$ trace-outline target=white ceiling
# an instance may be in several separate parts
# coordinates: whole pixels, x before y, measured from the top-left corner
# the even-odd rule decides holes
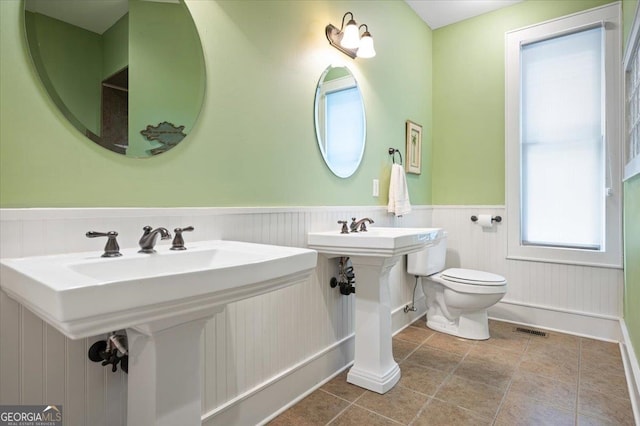
[[[431,29],[435,29],[492,11],[518,3],[523,0],[405,0],[408,5],[426,22]]]

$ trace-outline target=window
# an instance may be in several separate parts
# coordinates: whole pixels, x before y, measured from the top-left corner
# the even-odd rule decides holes
[[[626,181],[640,172],[640,57],[638,54],[640,47],[640,17],[638,16],[640,9],[636,5],[636,12],[634,22],[627,45],[624,62],[626,77],[625,91],[626,115],[626,163],[624,177]]]
[[[620,5],[613,4],[507,33],[506,44],[506,111],[508,258],[615,267],[622,267],[621,242],[621,213],[620,162],[621,130]]]

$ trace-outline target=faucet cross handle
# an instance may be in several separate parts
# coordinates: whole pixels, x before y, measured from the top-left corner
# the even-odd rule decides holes
[[[356,217],[352,217],[352,221],[350,225],[350,232],[355,233],[359,232],[358,231],[358,224],[356,221]]]
[[[184,245],[184,240],[182,236],[182,233],[186,231],[193,231],[195,227],[191,226],[187,226],[189,227],[181,228],[175,228],[174,231],[175,235],[172,244],[171,250],[186,250],[186,247]]]
[[[118,235],[118,233],[114,231],[104,232],[88,231],[85,235],[89,238],[104,237],[108,237],[107,242],[104,249],[104,252],[101,257],[117,257],[122,256],[119,250],[119,246],[116,238]]]
[[[341,232],[341,234],[348,234],[349,232],[348,228],[347,227],[347,221],[337,221],[337,223],[342,225]]]

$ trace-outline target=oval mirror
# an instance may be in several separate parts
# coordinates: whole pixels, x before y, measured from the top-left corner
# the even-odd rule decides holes
[[[134,158],[150,157],[165,152],[178,144],[191,131],[198,117],[204,97],[205,79],[204,60],[200,40],[190,13],[183,0],[121,0],[99,1],[73,0],[25,0],[25,27],[28,45],[35,68],[43,84],[53,101],[69,121],[81,132],[94,142],[112,151]]]
[[[331,171],[337,176],[343,178],[351,177],[360,165],[364,153],[366,134],[365,112],[362,96],[356,80],[347,67],[337,67],[329,66],[320,77],[316,90],[315,101],[315,125],[317,142],[325,162]]]

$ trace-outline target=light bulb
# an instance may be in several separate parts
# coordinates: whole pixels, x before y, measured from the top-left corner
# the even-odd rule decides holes
[[[360,43],[359,32],[357,25],[355,20],[351,19],[348,23],[344,30],[342,39],[340,43],[342,47],[349,49],[357,49]]]
[[[368,31],[365,31],[360,41],[360,46],[357,52],[357,57],[364,58],[371,58],[376,56],[376,53],[374,47],[373,39]]]

